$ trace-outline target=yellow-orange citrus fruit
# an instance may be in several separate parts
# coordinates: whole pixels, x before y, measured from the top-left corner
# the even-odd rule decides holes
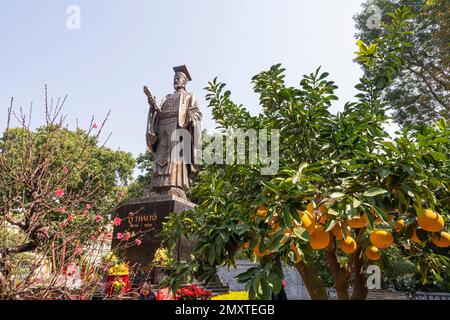
[[[326,225],[328,217],[328,215],[326,214],[322,214],[319,219],[319,223],[325,225]]]
[[[363,214],[363,216],[355,216],[351,219],[346,219],[346,222],[349,227],[353,229],[356,229],[363,228],[367,226],[367,218],[366,214]]]
[[[384,221],[380,218],[382,217],[377,216],[373,223],[376,224],[384,223]],[[387,215],[387,222],[390,223],[393,221],[393,215],[389,215],[391,214]]]
[[[291,243],[290,247],[291,249],[294,253],[295,259],[295,263],[299,263],[302,259],[302,256],[298,250],[294,243]]]
[[[314,207],[313,203],[309,203],[307,206],[307,211],[312,214],[314,214]],[[326,207],[322,205],[318,208],[320,212],[320,214],[326,214],[327,212],[327,211]]]
[[[327,210],[325,206],[320,206],[318,209],[318,213],[317,215],[318,219],[315,219],[314,217],[316,216],[314,212],[314,207],[312,203],[309,203],[307,206],[307,210],[310,214],[311,217],[313,217],[313,222],[316,222],[314,221],[318,220],[318,222],[325,225],[327,221]]]
[[[264,252],[260,252],[259,244],[257,244],[254,249],[255,256],[256,255],[260,257],[262,257],[266,255],[270,254],[270,250],[268,249],[267,248]]]
[[[394,226],[394,230],[397,232],[398,232],[405,227],[406,227],[406,222],[402,219],[400,219],[396,221]]]
[[[434,233],[432,237],[432,242],[437,246],[443,248],[450,247],[450,233],[442,231],[443,232],[438,233]]]
[[[238,251],[239,251],[243,249],[243,248],[248,249],[249,247],[249,242],[246,242],[244,243],[240,245],[239,244]]]
[[[356,250],[357,246],[356,241],[350,236],[346,236],[345,240],[341,241],[340,244],[340,249],[345,253],[350,254],[354,252]]]
[[[344,226],[345,226],[347,236],[349,233],[347,228],[343,222],[339,222],[337,223],[336,223],[334,227],[333,227],[331,231],[334,236],[336,239],[337,240],[342,240],[343,238],[343,234],[341,229],[343,225]]]
[[[304,211],[300,213],[301,215],[302,226],[307,229],[308,229],[312,227],[314,223],[314,219],[312,214],[307,211]]]
[[[258,206],[256,209],[256,215],[261,218],[265,218],[267,215],[267,206],[263,204],[263,205]]]
[[[394,239],[390,231],[379,229],[377,230],[373,230],[370,235],[370,240],[371,244],[379,248],[384,248],[388,247],[392,244]]]
[[[415,227],[413,230],[413,235],[412,233],[411,240],[414,242],[419,243],[423,242],[418,237]]]
[[[429,209],[425,209],[422,215],[418,216],[417,221],[419,226],[423,229],[430,232],[437,232],[441,231],[444,226],[445,222],[443,218],[440,214]]]
[[[379,260],[381,256],[381,250],[377,247],[372,245],[367,247],[365,253],[368,259],[372,260],[373,261]]]
[[[314,224],[310,232],[310,244],[313,249],[318,250],[326,248],[329,244],[330,240],[330,236],[329,233],[324,231],[325,229],[323,225],[319,224]]]

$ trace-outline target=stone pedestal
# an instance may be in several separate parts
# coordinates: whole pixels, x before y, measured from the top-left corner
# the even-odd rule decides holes
[[[134,199],[117,209],[117,216],[123,220],[119,226],[114,227],[112,246],[114,248],[121,248],[120,252],[122,257],[127,261],[134,271],[150,271],[149,267],[153,260],[155,252],[160,246],[162,240],[160,234],[162,230],[162,223],[166,221],[166,217],[172,212],[179,212],[194,209],[196,205],[186,200],[172,195],[159,195],[153,197]],[[193,243],[185,239],[178,242],[175,250],[174,255],[178,261],[187,261],[189,258]],[[137,235],[129,239],[127,247],[123,249],[124,241],[117,240],[117,234],[126,232]],[[134,242],[135,238],[142,241],[138,247]]]

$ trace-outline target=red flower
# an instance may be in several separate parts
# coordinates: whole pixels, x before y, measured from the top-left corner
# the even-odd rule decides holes
[[[91,210],[91,204],[87,203],[85,208],[89,210],[90,208]]]
[[[130,237],[130,234],[127,232],[123,234],[123,239],[124,241],[128,241]]]
[[[123,234],[121,233],[117,233],[117,239],[119,239],[119,240],[123,238]]]
[[[74,219],[73,215],[69,215],[68,219],[71,223]]]
[[[64,207],[62,207],[58,210],[62,213],[65,214],[66,212],[66,208]]]
[[[136,239],[135,242],[136,245],[139,246],[141,245],[142,241],[140,239]]]
[[[92,127],[93,129],[97,129],[98,127],[96,123],[97,122],[94,122]]]
[[[60,197],[64,196],[64,192],[65,193],[63,189],[59,188],[57,190],[56,188],[55,195],[56,197]]]
[[[82,214],[84,217],[87,217],[89,213],[89,211],[88,210],[84,210]]]
[[[116,217],[113,222],[114,226],[119,226],[120,225],[122,220],[118,217]]]
[[[90,240],[95,241],[96,238],[95,235],[91,235],[90,238]]]
[[[69,171],[67,166],[63,166],[63,171],[66,175],[68,172]]]
[[[101,222],[102,221],[102,217],[100,215],[96,215],[95,219],[97,223],[98,222]]]

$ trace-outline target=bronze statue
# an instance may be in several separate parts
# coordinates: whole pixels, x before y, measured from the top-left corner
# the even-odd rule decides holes
[[[195,95],[186,91],[186,83],[192,80],[187,68],[183,66],[174,67],[174,93],[166,95],[158,107],[156,100],[148,87],[144,85],[144,92],[148,99],[149,107],[146,136],[147,147],[155,154],[155,164],[152,181],[152,190],[159,194],[168,194],[186,198],[185,192],[188,188],[192,179],[199,172],[199,166],[196,156],[200,144],[201,134],[201,124],[202,114],[199,109]],[[181,156],[172,153],[180,151],[180,143],[182,147]]]

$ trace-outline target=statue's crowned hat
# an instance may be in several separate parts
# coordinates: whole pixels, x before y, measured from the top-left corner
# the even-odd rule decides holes
[[[192,81],[192,79],[186,66],[187,65],[183,65],[179,66],[173,67],[173,69],[175,73],[182,72],[186,76],[189,81]]]

